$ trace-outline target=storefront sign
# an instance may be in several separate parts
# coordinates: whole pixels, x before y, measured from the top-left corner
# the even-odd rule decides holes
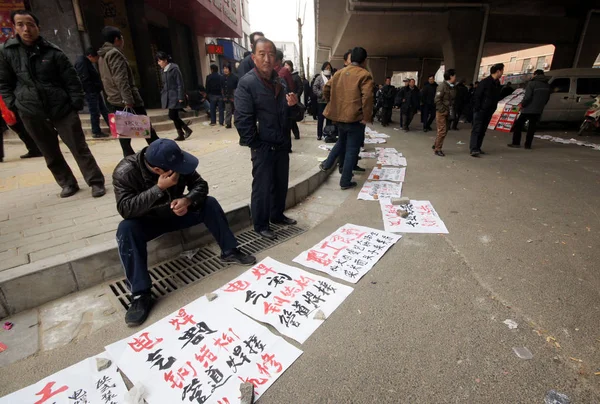
[[[207,44],[206,47],[207,54],[211,54],[222,55],[224,54],[224,51],[223,46],[214,44]]]

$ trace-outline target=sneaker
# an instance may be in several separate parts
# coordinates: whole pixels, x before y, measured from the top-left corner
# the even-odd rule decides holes
[[[226,252],[221,255],[221,260],[228,263],[235,263],[243,265],[253,265],[256,263],[256,259],[254,256],[245,254],[237,248]]]
[[[145,322],[149,314],[154,303],[151,293],[146,293],[140,294],[132,297],[132,301],[129,308],[126,313],[125,320],[126,324],[131,327],[138,326]]]
[[[341,186],[341,189],[344,190],[351,189],[357,187],[357,182],[351,182],[347,185]]]

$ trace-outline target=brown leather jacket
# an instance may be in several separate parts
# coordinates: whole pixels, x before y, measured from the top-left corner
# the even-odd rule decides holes
[[[373,80],[371,74],[365,69],[357,65],[350,65],[338,71],[327,83],[324,88],[323,94],[328,103],[323,115],[335,122],[350,123],[362,121],[368,122],[372,122],[374,97],[373,92]]]

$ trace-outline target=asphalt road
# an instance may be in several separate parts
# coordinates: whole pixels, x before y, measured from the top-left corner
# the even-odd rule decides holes
[[[387,145],[401,150],[408,159],[407,178],[402,193],[412,199],[430,200],[450,231],[448,235],[406,234],[356,286],[354,291],[324,324],[300,348],[305,352],[262,397],[260,403],[540,403],[552,388],[569,396],[572,403],[600,403],[600,359],[600,254],[597,249],[600,239],[600,152],[586,148],[535,140],[533,150],[507,149],[508,135],[489,131],[483,147],[487,154],[478,160],[469,156],[467,147],[469,131],[450,132],[445,145],[446,158],[435,157],[432,151],[433,133],[384,131],[392,136]],[[59,369],[101,351],[103,346],[133,333],[117,321],[89,337],[14,364],[0,371],[0,396],[35,381]],[[288,263],[302,250],[308,248],[347,222],[379,228],[383,227],[378,203],[355,200],[356,191],[328,219],[304,234],[261,254]],[[155,321],[242,273],[243,267],[232,267],[160,301],[149,321]],[[531,360],[518,359],[511,348],[526,347],[534,354]],[[508,318],[518,322],[518,328],[512,331],[502,322]],[[375,160],[362,160],[361,164],[370,167]],[[362,184],[366,174],[357,177]]]

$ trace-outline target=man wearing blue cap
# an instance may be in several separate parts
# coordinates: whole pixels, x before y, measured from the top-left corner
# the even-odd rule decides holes
[[[243,254],[237,247],[238,243],[230,229],[223,209],[215,198],[208,196],[208,184],[196,171],[199,159],[181,149],[174,141],[169,139],[159,139],[136,154],[124,158],[115,169],[113,175],[113,183],[118,211],[124,219],[118,226],[117,237],[119,253],[132,294],[132,303],[126,314],[125,322],[130,326],[138,326],[146,320],[153,304],[151,293],[151,283],[147,262],[147,242],[156,238],[162,234],[187,228],[204,223],[216,240],[222,250],[221,259],[226,262],[232,262],[250,266],[256,262],[255,257]],[[188,193],[184,195],[186,186]]]

